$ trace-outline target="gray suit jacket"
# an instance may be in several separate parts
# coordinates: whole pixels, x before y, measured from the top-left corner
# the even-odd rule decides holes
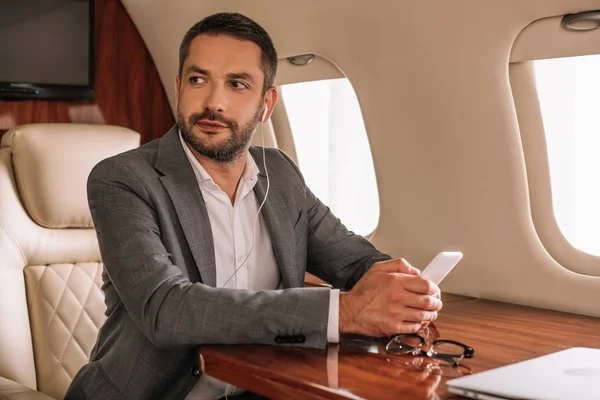
[[[308,271],[339,288],[350,289],[374,263],[391,258],[377,251],[367,240],[348,231],[308,189],[297,167],[283,152],[275,149],[265,150],[271,185],[267,200],[261,212],[270,234],[285,290],[251,291],[215,288],[216,278],[214,247],[207,211],[196,179],[174,127],[162,138],[100,162],[93,170],[88,181],[88,197],[104,264],[103,285],[107,320],[100,330],[88,364],[79,371],[68,390],[67,398],[132,399],[166,398],[183,399],[199,379],[197,349],[200,344],[252,343],[305,346],[321,348],[326,347],[329,298],[328,288],[303,288],[304,272]],[[250,152],[261,170],[254,190],[259,201],[263,200],[266,188],[266,176],[263,170],[262,149],[251,147]]]

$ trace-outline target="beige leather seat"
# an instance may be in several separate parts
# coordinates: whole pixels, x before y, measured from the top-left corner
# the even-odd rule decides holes
[[[3,135],[0,151],[0,399],[34,399],[63,398],[72,379],[82,365],[86,363],[100,326],[104,321],[103,293],[100,289],[102,266],[96,237],[87,203],[86,188],[87,177],[95,164],[104,158],[139,146],[140,135],[122,127],[100,125],[58,124],[36,124],[17,127]]]

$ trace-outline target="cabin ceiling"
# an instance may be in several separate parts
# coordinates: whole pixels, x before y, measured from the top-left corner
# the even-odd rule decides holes
[[[192,0],[121,0],[140,32],[155,62],[170,100],[174,104],[174,78],[177,73],[178,47],[187,29],[205,16],[221,11],[237,11],[249,16],[265,27],[272,37],[281,58],[304,53],[317,53],[340,67],[351,80],[355,76],[370,76],[374,78],[364,83],[358,79],[352,84],[380,89],[370,91],[377,92],[384,101],[402,95],[396,91],[410,89],[402,83],[413,76],[428,80],[428,74],[450,76],[455,66],[466,64],[474,59],[480,61],[500,54],[498,44],[503,43],[504,57],[509,54],[514,40],[521,30],[533,21],[547,17],[600,8],[600,0],[503,0],[499,1],[461,0],[431,0],[422,2],[381,0],[331,0],[307,2],[292,0],[222,0],[217,2]],[[394,77],[395,84],[388,80],[372,81],[385,76]],[[444,68],[444,74],[436,73],[439,68]],[[290,18],[273,18],[286,15]]]

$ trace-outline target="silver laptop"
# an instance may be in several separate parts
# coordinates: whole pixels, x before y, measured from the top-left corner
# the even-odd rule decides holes
[[[600,400],[600,349],[576,347],[506,366],[458,378],[447,381],[448,392],[475,399],[488,400],[504,399],[553,400]]]

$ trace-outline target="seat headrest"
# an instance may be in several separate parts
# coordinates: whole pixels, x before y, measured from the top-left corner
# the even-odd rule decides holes
[[[140,134],[126,128],[106,125],[57,124],[34,124],[17,126],[6,133],[2,138],[1,147],[10,147],[15,178],[22,202],[30,217],[38,224],[47,228],[92,228],[93,224],[87,201],[87,179],[92,169],[99,161],[119,153],[138,147],[140,142]]]

